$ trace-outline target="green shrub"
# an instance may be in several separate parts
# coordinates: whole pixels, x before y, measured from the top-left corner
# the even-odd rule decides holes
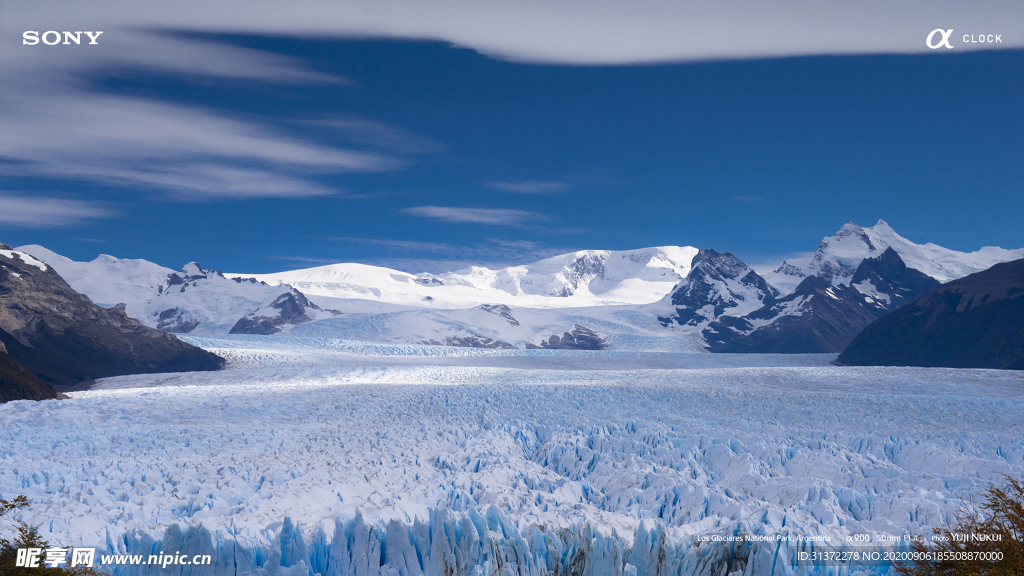
[[[16,567],[17,549],[34,548],[46,549],[52,546],[38,534],[38,527],[34,527],[22,521],[15,522],[17,534],[14,540],[0,539],[0,576],[109,576],[99,571],[86,567],[49,568],[42,564],[37,568]],[[17,508],[29,506],[28,500],[23,494],[9,501],[0,498],[0,518]]]
[[[903,576],[1024,576],[1024,482],[1007,476],[1005,485],[988,487],[979,506],[972,498],[955,516],[958,524],[950,529],[933,529],[937,538],[931,547],[920,541],[912,543],[917,553],[940,552],[955,558],[966,553],[990,552],[1002,554],[1002,560],[995,561],[969,560],[958,560],[925,561],[895,566],[896,572]],[[954,535],[986,534],[999,537],[995,539],[979,541],[969,537],[963,540]],[[970,508],[982,510],[982,516],[969,512]]]

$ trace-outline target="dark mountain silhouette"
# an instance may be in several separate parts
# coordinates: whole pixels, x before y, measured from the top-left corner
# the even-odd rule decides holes
[[[937,287],[908,305],[874,322],[854,339],[838,358],[838,362],[848,365],[948,367],[955,368],[975,368],[1024,369],[1024,259],[994,265],[988,269]]]

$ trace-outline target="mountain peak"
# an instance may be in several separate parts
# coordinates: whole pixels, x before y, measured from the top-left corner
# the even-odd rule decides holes
[[[193,261],[184,265],[181,269],[183,273],[189,276],[198,276],[205,275],[206,272],[197,261]]]
[[[863,228],[855,223],[852,220],[842,226],[836,234],[835,236],[844,236],[853,233],[863,232]]]
[[[919,245],[899,235],[886,221],[879,219],[873,227],[864,228],[852,222],[843,225],[835,235],[823,239],[814,254],[808,257],[788,259],[774,271],[765,275],[765,279],[784,293],[791,293],[803,278],[812,275],[821,276],[833,284],[849,283],[857,268],[864,259],[880,256],[890,247],[898,254],[907,267],[917,270],[941,282],[947,282],[987,268],[995,264],[1024,256],[1024,249],[1006,250],[999,248],[987,248],[973,253],[964,253],[951,250],[932,244]]]
[[[695,327],[703,325],[725,314],[738,316],[760,307],[763,303],[771,301],[777,296],[777,291],[747,265],[728,252],[719,253],[712,249],[700,249],[693,258],[690,272],[660,304],[671,307],[671,313],[658,318],[665,326],[673,323]]]

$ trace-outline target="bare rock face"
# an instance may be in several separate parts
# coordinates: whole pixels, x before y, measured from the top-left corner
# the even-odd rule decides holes
[[[337,316],[343,314],[335,310],[325,310],[310,301],[299,291],[293,288],[282,294],[266,305],[260,307],[255,311],[241,318],[230,330],[229,334],[244,334],[267,335],[278,333],[287,327],[300,325],[313,321],[319,312]]]
[[[794,292],[743,317],[724,317],[710,324],[703,334],[711,352],[740,353],[821,353],[838,352],[864,328],[884,312],[873,306],[867,306],[863,295],[856,290],[842,284],[834,286],[819,276],[807,276]]]
[[[471,335],[465,336],[454,336],[445,338],[444,343],[435,339],[427,340],[423,340],[417,343],[424,345],[447,346],[472,348],[493,349],[517,349],[514,345],[504,341]]]
[[[492,305],[484,304],[477,307],[481,310],[498,316],[506,320],[509,324],[509,325],[514,327],[520,325],[519,321],[513,317],[511,308],[506,305],[496,304]]]
[[[840,352],[865,328],[877,319],[911,301],[939,284],[937,280],[907,266],[891,247],[876,257],[864,259],[852,273],[851,285],[830,283],[833,276],[806,276],[793,292],[741,317],[722,317],[708,325],[702,333],[711,352],[740,353],[827,353]]]
[[[673,324],[695,326],[701,326],[720,317],[731,309],[749,310],[772,304],[780,294],[750,267],[728,252],[720,253],[710,249],[701,249],[692,261],[690,273],[676,286],[668,297],[674,312],[666,317],[659,317],[659,321],[666,326]]]
[[[539,345],[527,344],[526,349],[555,349],[578,350],[603,350],[607,348],[606,340],[593,330],[575,323],[574,328],[571,332],[566,332],[561,335],[553,335]]]
[[[0,311],[0,338],[16,361],[44,381],[56,385],[71,385],[96,378],[139,373],[176,372],[220,369],[225,361],[216,355],[178,340],[175,336],[145,326],[116,307],[108,309],[97,306],[88,297],[75,291],[50,267],[27,254],[14,251],[5,245],[0,245]]]

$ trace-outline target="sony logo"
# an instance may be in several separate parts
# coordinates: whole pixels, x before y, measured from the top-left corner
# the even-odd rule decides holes
[[[51,30],[44,32],[40,35],[40,31],[25,31],[23,34],[23,45],[37,45],[42,39],[42,43],[46,45],[54,45],[62,43],[66,45],[73,43],[78,44],[82,43],[81,35],[84,33],[89,39],[88,43],[93,45],[98,44],[97,38],[104,32],[100,31],[77,31],[73,32],[67,31],[60,32]]]

